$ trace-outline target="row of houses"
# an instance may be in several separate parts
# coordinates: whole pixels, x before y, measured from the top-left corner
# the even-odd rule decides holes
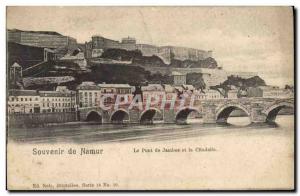
[[[242,97],[253,97],[276,98],[284,98],[293,97],[293,92],[290,90],[273,87],[264,87],[250,88],[242,93],[236,89],[228,91],[226,97],[221,91],[209,89],[201,90],[197,89],[192,85],[187,85],[185,84],[176,86],[167,84],[148,84],[147,86],[137,87],[131,86],[128,84],[108,84],[104,83],[100,84],[96,84],[93,82],[83,82],[77,86],[77,90],[73,91],[64,86],[58,86],[55,91],[18,90],[10,90],[8,98],[8,113],[37,113],[60,112],[66,112],[75,111],[79,108],[88,107],[96,107],[100,106],[101,100],[104,96],[105,95],[109,95],[102,100],[106,104],[111,104],[117,101],[121,103],[131,103],[135,95],[140,93],[142,102],[148,102],[150,95],[152,100],[153,97],[159,97],[160,101],[163,99],[170,100],[175,98],[179,99],[193,95],[195,100],[231,99],[236,99]]]
[[[76,91],[69,90],[64,86],[58,86],[55,91],[47,91],[25,90],[9,90],[8,95],[7,105],[8,113],[38,113],[61,112],[68,112],[75,111],[76,99]]]

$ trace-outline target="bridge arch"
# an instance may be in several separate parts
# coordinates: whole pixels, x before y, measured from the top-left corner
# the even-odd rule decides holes
[[[181,109],[176,112],[175,117],[175,122],[178,123],[183,124],[181,123],[186,123],[188,116],[191,112],[195,112],[200,113],[200,112],[197,108],[191,107],[185,107]]]
[[[155,108],[150,108],[145,110],[140,114],[140,118],[139,119],[141,124],[146,124],[153,123],[153,119],[156,113],[158,113],[162,114],[162,113],[159,109]]]
[[[280,110],[282,110],[284,108],[293,108],[294,110],[294,105],[293,103],[284,101],[285,102],[276,103],[265,109],[263,112],[266,116],[266,122],[274,122]]]
[[[113,112],[110,117],[110,122],[115,123],[124,123],[124,120],[129,120],[129,115],[128,111],[127,111],[124,109],[120,109],[113,111]]]
[[[226,104],[222,106],[217,110],[216,117],[216,122],[219,123],[227,123],[227,121],[231,113],[235,110],[239,109],[246,113],[248,117],[251,117],[251,113],[244,105],[240,104],[230,103],[231,104]]]
[[[96,111],[92,110],[93,111],[89,111],[86,115],[86,117],[85,121],[92,121],[102,123],[102,117],[101,113],[100,113]]]

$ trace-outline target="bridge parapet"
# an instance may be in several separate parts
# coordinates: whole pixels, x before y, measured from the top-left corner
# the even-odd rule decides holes
[[[102,119],[102,123],[110,123],[115,119],[119,117],[123,119],[127,114],[129,123],[140,123],[142,119],[150,120],[154,117],[153,112],[147,112],[147,110],[150,110],[158,112],[162,114],[165,123],[176,123],[179,118],[187,120],[186,119],[190,112],[194,111],[201,112],[203,119],[203,123],[209,123],[226,122],[231,112],[237,108],[243,110],[249,117],[252,123],[265,122],[269,119],[274,119],[278,113],[279,110],[284,107],[294,107],[294,98],[286,99],[278,99],[270,98],[266,99],[262,98],[242,98],[240,99],[228,99],[208,100],[198,101],[196,105],[192,106],[186,105],[181,108],[176,107],[174,108],[165,108],[161,109],[159,106],[153,106],[149,108],[145,108],[143,104],[143,110],[139,110],[139,108],[135,106],[132,110],[127,106],[123,106],[119,108],[112,107],[108,110],[103,110],[99,107],[81,108],[79,109],[80,113],[80,120],[83,121],[87,120],[88,115],[93,111],[99,115]],[[123,111],[123,115],[120,114],[113,118],[113,115],[117,113],[117,111]],[[146,113],[148,114],[143,117]]]

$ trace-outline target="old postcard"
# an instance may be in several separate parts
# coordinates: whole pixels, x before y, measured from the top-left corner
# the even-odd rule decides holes
[[[91,6],[87,7],[51,7],[8,6],[6,10],[7,70],[7,190],[204,190],[294,190],[294,185],[294,50],[293,7],[116,7]]]

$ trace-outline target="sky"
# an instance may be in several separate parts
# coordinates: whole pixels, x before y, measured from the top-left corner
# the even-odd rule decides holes
[[[55,31],[76,38],[78,42],[83,43],[90,40],[92,35],[101,35],[107,38],[118,40],[128,36],[136,38],[138,43],[143,43],[152,44],[160,46],[166,45],[181,46],[213,51],[213,56],[221,67],[227,71],[256,72],[270,85],[284,86],[286,84],[293,84],[294,73],[293,24],[293,11],[291,7],[95,7],[45,7],[7,7],[7,28],[11,29],[15,28],[23,30],[34,30]]]

